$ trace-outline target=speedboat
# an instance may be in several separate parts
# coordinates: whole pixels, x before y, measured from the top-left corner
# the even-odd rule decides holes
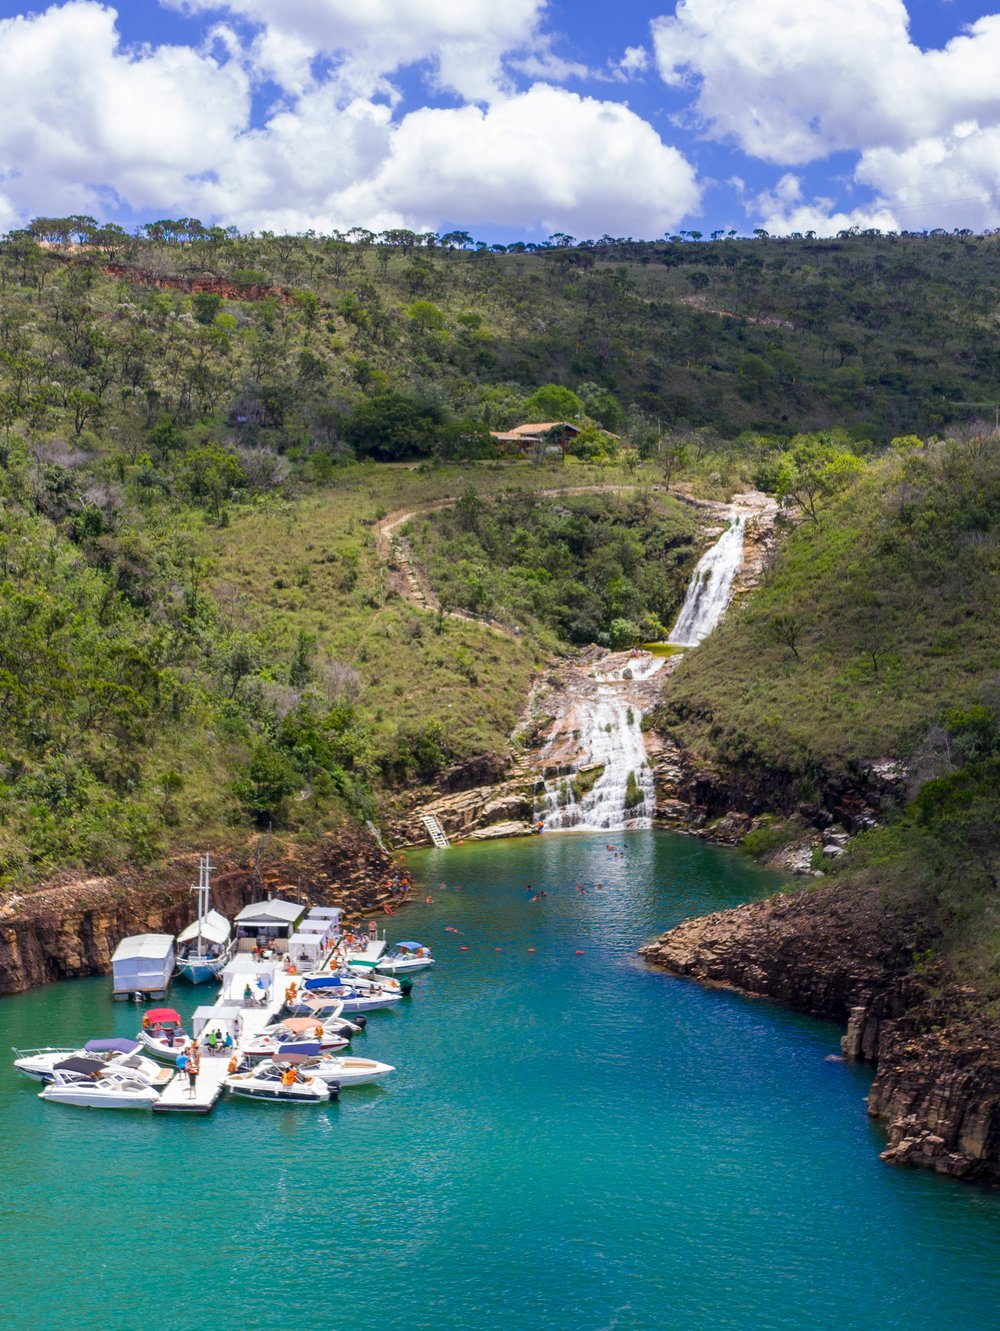
[[[62,1062],[39,1094],[39,1098],[58,1103],[90,1108],[129,1109],[149,1109],[158,1099],[158,1092],[147,1083],[126,1072],[107,1067],[100,1059],[72,1058]]]
[[[303,1041],[307,1041],[326,1051],[335,1051],[347,1047],[349,1040],[337,1031],[329,1029],[315,1017],[290,1017],[255,1034],[246,1037],[238,1043],[239,1051],[253,1058],[271,1057],[281,1046]]]
[[[386,955],[375,967],[379,975],[396,975],[412,973],[433,967],[435,963],[429,947],[413,941],[404,941],[397,944],[395,951]]]
[[[237,942],[230,922],[216,910],[210,908],[210,858],[207,854],[199,860],[199,884],[191,889],[198,894],[198,917],[177,936],[177,973],[194,984],[217,979],[233,955]]]
[[[168,1008],[154,1008],[147,1011],[144,1015],[141,1028],[136,1037],[145,1047],[153,1057],[173,1064],[177,1057],[190,1043],[190,1038],[183,1029],[181,1017],[175,1010]]]
[[[314,1076],[302,1077],[290,1063],[280,1066],[271,1058],[246,1071],[238,1071],[227,1076],[224,1084],[232,1094],[247,1098],[284,1103],[322,1103],[334,1098],[331,1089],[325,1082]]]
[[[299,1005],[308,1004],[312,998],[339,999],[343,1004],[343,1011],[349,1013],[364,1012],[390,1007],[401,1000],[403,995],[399,982],[387,977],[383,980],[351,975],[346,977],[330,973],[317,975],[305,979],[299,993]]]
[[[339,1057],[323,1053],[319,1046],[304,1043],[294,1046],[283,1046],[274,1056],[273,1061],[278,1064],[291,1064],[304,1077],[314,1076],[328,1084],[335,1083],[342,1087],[362,1085],[377,1081],[395,1071],[393,1066],[371,1059],[361,1058],[351,1055]]]
[[[38,1049],[27,1051],[16,1050],[15,1068],[26,1076],[47,1083],[52,1081],[55,1071],[62,1068],[68,1059],[98,1060],[105,1068],[123,1071],[148,1085],[161,1089],[171,1079],[172,1071],[141,1055],[142,1043],[125,1038],[113,1037],[88,1041],[82,1049]]]

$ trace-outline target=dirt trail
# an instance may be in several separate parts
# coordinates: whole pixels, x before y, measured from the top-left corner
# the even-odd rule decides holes
[[[389,566],[394,588],[403,598],[419,608],[433,611],[454,619],[475,624],[513,640],[519,640],[519,634],[495,622],[482,619],[461,611],[444,611],[428,580],[426,572],[416,559],[408,542],[399,532],[414,518],[457,505],[458,495],[429,501],[392,512],[374,524],[372,530],[379,558]],[[666,492],[681,502],[709,511],[720,520],[728,520],[738,513],[767,515],[770,525],[776,506],[774,499],[755,491],[733,495],[729,503],[698,499],[680,490]],[[546,498],[594,493],[635,492],[650,489],[663,494],[662,486],[606,483],[593,485],[548,488],[534,493]]]

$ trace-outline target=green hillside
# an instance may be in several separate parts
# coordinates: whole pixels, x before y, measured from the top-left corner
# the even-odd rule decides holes
[[[660,632],[674,613],[698,545],[692,513],[652,489],[677,482],[716,498],[753,483],[816,510],[797,524],[763,586],[675,676],[660,721],[705,758],[750,772],[782,772],[801,790],[873,758],[915,753],[935,728],[964,735],[954,709],[983,705],[996,664],[996,439],[966,426],[1000,397],[998,238],[957,235],[638,242],[483,247],[462,236],[245,237],[188,220],[154,225],[137,238],[83,219],[50,219],[0,241],[0,882],[24,884],[68,865],[97,870],[270,824],[300,834],[376,812],[383,794],[432,777],[453,760],[501,751],[546,653],[591,640],[620,644]],[[409,605],[377,536],[386,514],[417,509],[409,535],[447,607],[493,617],[499,633]],[[570,419],[587,426],[571,457],[502,458],[488,432],[526,421]],[[431,519],[419,507],[441,497],[459,502]],[[614,487],[619,495],[536,493]]]

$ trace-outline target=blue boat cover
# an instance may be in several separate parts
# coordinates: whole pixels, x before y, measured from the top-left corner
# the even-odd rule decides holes
[[[412,941],[403,941],[396,945],[398,949],[407,950],[420,950],[424,945],[418,942]]]
[[[84,1048],[88,1053],[115,1052],[130,1054],[140,1051],[142,1046],[139,1042],[123,1037],[112,1037],[110,1038],[94,1039],[87,1042]]]
[[[278,1059],[283,1055],[296,1054],[314,1057],[321,1053],[321,1045],[317,1042],[291,1042],[280,1045],[277,1053],[273,1056]]]
[[[303,988],[307,990],[312,990],[332,988],[340,985],[342,982],[339,976],[330,975],[326,976],[316,977],[304,980],[303,984]]]

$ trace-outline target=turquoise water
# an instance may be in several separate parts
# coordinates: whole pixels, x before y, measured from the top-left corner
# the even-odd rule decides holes
[[[440,962],[396,1012],[375,1015],[355,1047],[400,1068],[384,1088],[358,1088],[327,1110],[224,1101],[205,1121],[85,1112],[40,1102],[34,1084],[0,1068],[0,1221],[5,1240],[3,1325],[19,1328],[357,1328],[406,1331],[509,1327],[513,1331],[796,1331],[805,1328],[983,1331],[1000,1325],[1000,1196],[878,1162],[879,1136],[864,1115],[865,1071],[834,1061],[839,1032],[829,1025],[650,972],[634,956],[636,946],[676,920],[763,893],[774,882],[729,852],[663,833],[617,835],[626,855],[614,859],[603,836],[568,835],[414,855],[422,901],[394,921],[389,936],[428,940]],[[135,1031],[137,1009],[111,1003],[107,979],[62,984],[0,1003],[0,1046]],[[191,1009],[195,992],[178,986],[173,998]],[[529,905],[527,883],[551,895]]]

